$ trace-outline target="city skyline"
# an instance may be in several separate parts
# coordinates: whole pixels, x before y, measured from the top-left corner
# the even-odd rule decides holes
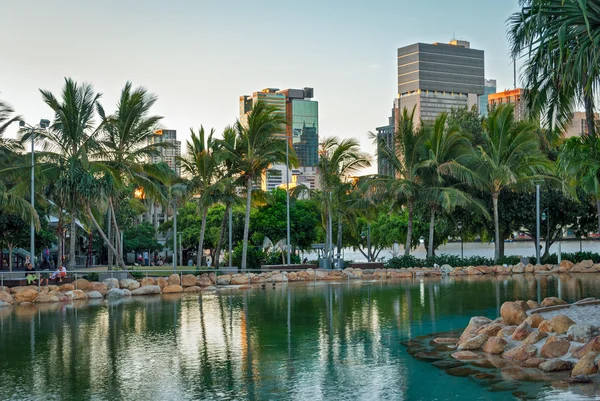
[[[319,136],[358,137],[364,150],[373,154],[374,148],[366,133],[373,130],[389,117],[389,103],[397,96],[396,55],[398,48],[416,42],[447,42],[454,37],[470,41],[473,48],[485,50],[485,77],[498,80],[498,91],[512,87],[512,69],[505,32],[507,17],[518,9],[517,0],[495,4],[485,4],[472,0],[457,0],[451,8],[442,10],[432,0],[415,3],[380,1],[370,5],[351,1],[342,9],[332,2],[307,1],[301,6],[266,1],[258,7],[236,1],[237,6],[180,1],[169,5],[158,2],[146,3],[146,9],[111,1],[98,5],[66,1],[60,8],[38,1],[11,3],[4,7],[8,16],[0,29],[4,36],[14,38],[6,45],[4,61],[0,65],[0,98],[8,102],[29,121],[53,117],[41,99],[38,88],[59,91],[65,77],[92,83],[97,91],[103,93],[102,104],[108,112],[113,111],[122,85],[128,80],[146,87],[159,98],[152,112],[164,116],[162,127],[177,130],[183,143],[189,138],[189,127],[213,127],[219,132],[239,116],[239,94],[267,87],[314,87],[320,106]],[[112,21],[109,33],[103,29],[108,18]],[[277,25],[281,27],[282,35],[273,35]]]

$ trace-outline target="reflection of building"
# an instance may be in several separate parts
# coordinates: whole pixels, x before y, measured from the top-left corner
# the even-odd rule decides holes
[[[453,40],[449,44],[439,43],[428,44],[422,43],[417,43],[398,49],[398,97],[395,103],[396,110],[406,109],[411,110],[415,107],[415,121],[433,121],[441,112],[449,112],[452,108],[465,107],[470,107],[477,104],[477,95],[484,95],[484,54],[482,50],[471,49],[468,41]]]
[[[586,117],[585,112],[575,112],[573,116],[572,120],[568,128],[565,130],[564,135],[567,138],[575,136],[580,136],[583,134],[587,134],[588,132]],[[598,125],[599,118],[598,114],[595,114],[596,125]]]
[[[520,88],[516,88],[518,89],[508,90],[488,95],[488,107],[490,110],[500,105],[505,104],[513,104],[515,107],[514,116],[515,114],[515,120],[519,121],[524,120],[527,116],[527,109],[525,100],[524,95],[524,90]]]
[[[150,144],[163,143],[168,143],[171,145],[165,148],[163,147],[158,148],[160,155],[151,156],[150,162],[155,163],[164,162],[180,176],[180,164],[178,158],[181,154],[181,142],[177,140],[176,130],[159,129],[155,131],[154,135],[150,139]]]
[[[484,94],[478,97],[479,104],[478,107],[480,116],[487,117],[488,113],[488,98],[490,94],[496,93],[496,80],[486,79],[484,89]]]
[[[382,139],[388,148],[394,151],[395,147],[395,123],[396,119],[395,115],[396,111],[395,108],[392,108],[392,114],[387,125],[379,127],[376,127],[376,132],[378,144],[377,148],[378,170],[378,175],[390,175],[390,176],[394,174],[394,167],[384,160],[383,159],[379,143]]]

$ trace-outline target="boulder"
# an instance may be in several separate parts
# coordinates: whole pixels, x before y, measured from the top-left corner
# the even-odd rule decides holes
[[[15,302],[13,298],[9,293],[2,291],[0,291],[0,302],[4,302],[9,304],[13,304]]]
[[[533,328],[538,328],[540,324],[544,319],[539,314],[535,313],[531,315],[527,317],[527,318],[524,322],[528,324]]]
[[[528,311],[530,309],[526,301],[521,300],[517,300],[513,302],[520,306],[524,311]]]
[[[87,298],[90,299],[102,299],[104,298],[103,294],[98,291],[94,290],[87,292]]]
[[[288,280],[287,276],[284,275],[280,273],[276,274],[275,274],[268,279],[268,282],[287,282]]]
[[[507,345],[507,341],[502,338],[498,337],[490,337],[485,343],[482,348],[484,352],[491,354],[497,355],[502,353]]]
[[[136,289],[132,291],[132,295],[134,296],[143,295],[153,295],[160,294],[161,292],[161,288],[157,285],[147,285]]]
[[[10,293],[10,288],[5,286],[0,286],[0,292],[5,292]]]
[[[545,362],[545,360],[540,358],[534,357],[532,357],[520,363],[521,366],[526,367],[533,368],[537,368],[541,363]]]
[[[248,275],[244,274],[236,274],[231,277],[229,285],[246,285],[248,284],[250,279],[249,279]]]
[[[540,350],[540,355],[545,358],[558,358],[564,356],[568,352],[571,345],[569,341],[560,337],[556,336],[550,336]]]
[[[183,287],[189,287],[196,286],[196,277],[192,274],[187,274],[182,276],[181,285]]]
[[[119,288],[119,281],[115,278],[108,278],[103,281],[103,282],[106,286],[108,290],[109,290],[113,288]]]
[[[548,307],[552,306],[563,305],[567,304],[566,302],[558,298],[554,297],[548,297],[544,299],[541,304],[542,307]]]
[[[91,287],[91,283],[86,279],[80,278],[82,279],[78,279],[73,282],[74,287],[79,290],[86,291],[90,289]]]
[[[212,281],[213,285],[216,284],[216,279],[217,277],[215,273],[213,272],[212,272],[208,274],[209,279]]]
[[[593,297],[587,297],[589,298],[585,298],[577,301],[573,304],[580,304],[590,302],[597,301],[597,299]]]
[[[32,302],[37,298],[38,294],[37,290],[31,289],[26,289],[13,294],[13,298],[16,303],[23,303],[27,302],[31,303]]]
[[[492,274],[493,272],[493,267],[489,266],[481,265],[475,268],[483,274]]]
[[[11,288],[10,291],[11,294],[15,294],[22,291],[29,290],[36,290],[37,292],[37,286],[31,285],[29,286],[19,286]]]
[[[202,288],[198,286],[193,286],[189,287],[185,287],[184,290],[185,293],[197,293],[202,292]]]
[[[127,289],[123,289],[124,298],[125,297],[131,297],[132,295],[131,291]]]
[[[54,291],[59,291],[59,286],[55,285],[47,285],[46,288],[47,288],[49,292]]]
[[[162,293],[164,294],[173,293],[179,293],[183,292],[183,288],[180,285],[176,284],[170,284],[168,285],[162,289]]]
[[[574,265],[574,266],[568,271],[573,273],[580,272],[584,272],[589,269],[595,264],[592,260],[584,260]]]
[[[465,339],[464,341],[460,342],[457,348],[459,351],[466,350],[475,350],[480,349],[483,345],[488,339],[489,337],[484,334],[480,334],[476,336],[471,338]]]
[[[550,322],[552,327],[553,331],[558,334],[564,334],[568,332],[569,327],[576,323],[571,319],[565,315],[559,315],[552,318]]]
[[[530,263],[525,266],[525,273],[533,273],[535,269],[533,265]]]
[[[122,279],[120,282],[120,288],[122,289],[126,289],[130,291],[134,290],[140,287],[140,283],[138,281],[131,279]]]
[[[97,291],[103,295],[104,296],[108,292],[108,288],[106,284],[98,282],[92,282],[91,284],[91,288],[89,288],[93,291]]]
[[[118,288],[114,287],[115,288],[110,288],[107,293],[106,296],[107,299],[118,299],[124,297],[125,295],[124,291]]]
[[[498,332],[496,336],[502,338],[508,337],[512,335],[512,333],[516,330],[517,326],[511,325],[513,326],[507,326],[502,329]]]
[[[489,318],[481,316],[476,316],[471,318],[468,325],[460,337],[459,342],[463,342],[465,340],[469,338],[474,337],[480,328],[489,324],[493,322]]]
[[[472,351],[459,351],[451,354],[452,357],[458,360],[469,360],[476,359],[480,358],[480,355]]]
[[[538,367],[541,370],[547,372],[554,372],[570,370],[574,364],[569,361],[558,359],[552,359],[541,363]]]
[[[156,285],[156,282],[154,278],[150,277],[143,277],[141,281],[141,287],[152,285]]]
[[[504,328],[505,327],[503,324],[499,323],[494,323],[487,325],[480,328],[477,332],[477,334],[484,334],[491,337],[492,336],[496,336],[500,330]]]
[[[511,336],[512,339],[517,341],[521,341],[527,337],[533,330],[529,324],[524,321],[524,322],[519,325],[515,330]]]
[[[440,269],[443,273],[447,274],[451,272],[453,269],[450,265],[446,264],[443,264]]]
[[[511,360],[518,362],[522,362],[530,358],[534,357],[537,353],[537,349],[534,345],[523,344],[510,350],[503,353],[503,358]]]
[[[538,326],[538,329],[540,332],[551,333],[553,332],[553,327],[552,329],[551,321],[547,320],[543,320]]]
[[[155,279],[155,284],[157,285],[162,289],[169,284],[166,278],[164,277],[157,277],[156,281]]]
[[[521,274],[525,272],[525,265],[522,263],[517,263],[519,264],[514,265],[512,269],[513,274]]]
[[[580,359],[581,358],[585,355],[590,352],[600,352],[600,337],[595,337],[582,346],[578,348],[571,353],[573,357]]]
[[[179,285],[181,284],[180,276],[177,274],[174,273],[170,275],[167,280],[169,284],[174,285],[172,284]]]
[[[196,280],[196,285],[202,287],[212,286],[214,284],[210,278],[206,276],[198,276]]]
[[[510,325],[520,325],[527,317],[526,313],[521,306],[513,302],[505,302],[501,307],[500,312],[503,320],[505,324]]]
[[[532,345],[537,343],[548,336],[548,334],[544,332],[535,331],[531,333],[527,336],[527,337],[523,342],[524,344],[528,344]]]
[[[589,352],[580,359],[575,365],[571,373],[571,376],[585,375],[589,375],[594,374],[598,372],[598,367],[595,361],[598,355],[598,352]]]
[[[598,334],[598,328],[594,326],[586,324],[575,324],[570,326],[567,332],[567,340],[574,341],[582,343],[587,343],[590,339]]]
[[[219,285],[229,285],[231,280],[231,276],[229,275],[219,275],[221,276],[217,276],[217,279],[216,284]]]
[[[297,275],[295,272],[291,272],[287,274],[288,281],[297,281],[299,280]],[[356,274],[353,275],[355,276],[350,278],[359,278],[361,277]],[[362,275],[362,272],[361,273]]]
[[[436,338],[432,341],[436,344],[445,345],[456,345],[459,339],[458,338],[448,337],[437,337],[439,338]]]
[[[568,260],[562,260],[559,266],[559,272],[562,273],[567,273],[574,265],[574,263]]]
[[[69,297],[72,300],[83,300],[87,299],[87,295],[81,290],[72,290],[74,291],[69,291],[65,293],[65,296]]]
[[[59,291],[61,292],[65,292],[72,291],[75,289],[73,284],[64,284],[59,286]]]
[[[39,294],[34,301],[34,303],[46,303],[59,302],[59,298],[55,295],[52,295],[48,293],[43,293],[45,294]]]
[[[542,273],[547,271],[548,269],[547,265],[535,265],[534,268],[534,273]]]

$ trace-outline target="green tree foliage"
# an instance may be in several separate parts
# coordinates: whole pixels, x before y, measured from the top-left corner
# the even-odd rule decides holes
[[[151,252],[155,251],[159,251],[163,249],[163,245],[155,240],[155,230],[151,223],[143,222],[136,226],[128,229],[124,233],[124,237],[123,242],[124,252],[132,252],[141,253],[145,251]]]

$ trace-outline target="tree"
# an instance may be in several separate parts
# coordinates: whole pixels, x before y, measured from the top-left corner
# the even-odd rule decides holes
[[[123,242],[124,252],[131,252],[140,253],[147,251],[150,253],[155,251],[159,251],[163,249],[163,245],[155,240],[155,230],[152,224],[146,222],[142,222],[136,226],[128,229],[124,232],[124,237]]]
[[[26,224],[24,220],[15,214],[0,213],[0,237],[1,243],[9,250],[9,269],[12,273],[12,257],[14,249],[28,244],[30,239],[29,224]],[[34,260],[32,255],[32,264]]]

